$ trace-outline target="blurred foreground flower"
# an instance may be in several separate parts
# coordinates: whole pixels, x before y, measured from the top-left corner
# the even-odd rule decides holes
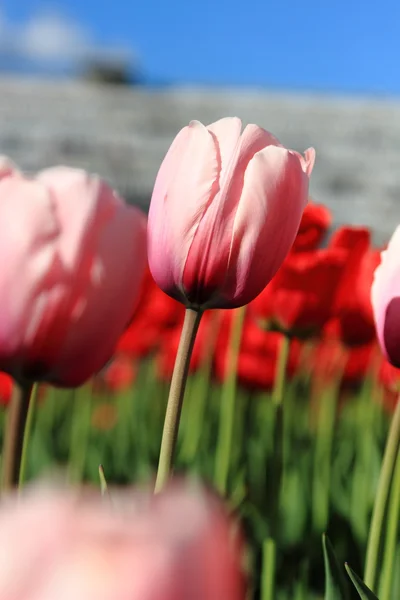
[[[0,509],[0,546],[3,550],[0,561],[0,598],[18,600],[187,600],[244,600],[244,584],[240,566],[240,544],[233,538],[230,524],[220,504],[212,497],[198,489],[178,485],[157,496],[136,492],[124,492],[121,498],[112,498],[122,502],[117,511],[96,495],[78,496],[67,490],[58,491],[41,489],[28,492],[19,503],[14,499],[7,499]]]
[[[308,197],[308,184],[314,161],[314,149],[306,150],[305,157],[283,147],[270,133],[255,125],[248,125],[241,134],[242,122],[236,118],[224,118],[206,127],[194,120],[177,135],[159,170],[150,206],[148,236],[149,265],[154,278],[161,289],[190,308],[233,308],[247,304],[261,292],[273,277],[293,244]]]
[[[0,277],[0,367],[19,381],[45,380],[60,386],[78,386],[101,368],[110,357],[121,333],[131,318],[140,287],[145,261],[145,218],[139,210],[127,206],[108,185],[96,176],[91,176],[84,171],[63,167],[57,167],[43,171],[32,179],[26,178],[4,157],[0,165],[0,220],[2,227],[0,238],[1,252],[4,259]]]

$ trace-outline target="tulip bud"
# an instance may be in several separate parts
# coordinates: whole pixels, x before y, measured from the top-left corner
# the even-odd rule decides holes
[[[43,171],[31,179],[26,178],[3,160],[0,175],[0,246],[3,262],[0,274],[0,368],[19,380],[44,380],[60,386],[78,386],[104,365],[111,355],[121,333],[130,320],[139,291],[145,263],[145,217],[135,208],[127,206],[105,182],[80,170],[64,167],[57,167]]]
[[[149,265],[154,278],[161,289],[190,308],[234,308],[247,304],[261,292],[275,274],[293,244],[308,197],[308,184],[314,161],[314,149],[306,150],[305,157],[283,147],[270,133],[255,125],[248,125],[241,135],[241,121],[236,118],[224,118],[207,127],[194,120],[178,134],[171,146],[158,173],[150,205],[148,235]]]
[[[389,243],[387,250],[381,253],[381,263],[374,272],[374,279],[371,290],[371,298],[377,334],[382,351],[390,363],[396,367],[400,368],[400,226],[398,226],[393,235]]]

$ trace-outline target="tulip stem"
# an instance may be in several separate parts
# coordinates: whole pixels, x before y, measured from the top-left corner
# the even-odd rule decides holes
[[[180,418],[188,374],[190,361],[195,340],[202,314],[202,312],[188,308],[186,311],[177,354],[174,367],[165,417],[159,459],[155,488],[155,493],[161,492],[169,480],[172,470],[173,459],[177,440]]]
[[[271,538],[267,538],[263,543],[262,549],[263,553],[262,560],[261,587],[261,600],[274,600],[275,592],[275,580],[276,558],[276,546],[275,541]]]
[[[285,393],[286,373],[288,363],[290,348],[290,339],[288,335],[283,335],[280,345],[275,370],[275,377],[272,398],[274,413],[274,430],[273,435],[274,453],[270,484],[271,494],[271,517],[272,529],[274,534],[278,525],[278,519],[279,503],[286,489],[286,484],[287,466],[290,443],[289,434],[288,409],[284,397]]]
[[[396,546],[400,524],[400,453],[398,453],[392,487],[391,496],[389,502],[386,537],[381,577],[379,598],[382,600],[390,600],[392,592],[393,578],[395,564]]]
[[[228,480],[233,438],[236,397],[237,370],[242,333],[246,307],[241,307],[235,311],[232,322],[228,347],[227,371],[226,371],[221,394],[221,408],[217,441],[214,479],[216,488],[222,496],[226,495],[228,484]]]
[[[383,530],[383,526],[391,483],[393,476],[400,445],[400,397],[397,402],[394,414],[391,423],[388,435],[380,474],[370,527],[367,548],[365,572],[364,579],[365,583],[372,591],[376,591],[377,566]]]
[[[39,385],[35,384],[32,391],[29,403],[27,416],[23,436],[23,443],[22,450],[19,473],[18,487],[21,491],[25,480],[27,463],[28,453],[28,448],[31,435],[32,431],[33,419],[35,411]]]
[[[287,335],[283,335],[280,346],[278,355],[278,359],[276,364],[276,368],[273,392],[272,395],[273,401],[276,406],[282,406],[284,398],[285,378],[289,355],[290,345],[290,339]]]
[[[23,446],[24,434],[29,408],[31,394],[33,386],[29,384],[15,381],[11,401],[8,412],[4,436],[2,459],[2,487],[3,491],[8,491],[18,484]]]

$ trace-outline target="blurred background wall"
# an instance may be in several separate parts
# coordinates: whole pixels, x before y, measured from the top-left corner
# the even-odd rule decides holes
[[[398,67],[400,40],[398,33],[400,5],[391,0],[382,0],[378,7],[370,0],[332,3],[310,0],[305,7],[291,0],[281,3],[256,0],[249,5],[239,0],[203,0],[202,5],[178,0],[167,3],[155,0],[135,4],[124,0],[100,3],[89,0],[61,0],[45,3],[34,0],[4,0],[0,4],[0,153],[7,154],[28,172],[59,163],[83,167],[102,174],[131,201],[147,207],[158,166],[176,132],[193,118],[207,123],[224,116],[239,116],[245,123],[254,122],[272,131],[286,145],[300,151],[313,144],[318,153],[310,191],[315,200],[331,206],[337,223],[367,224],[373,228],[376,243],[384,242],[400,219],[400,77]]]

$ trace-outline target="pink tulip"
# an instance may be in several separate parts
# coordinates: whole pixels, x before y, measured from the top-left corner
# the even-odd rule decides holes
[[[375,271],[371,292],[371,297],[377,334],[380,345],[383,352],[388,361],[393,365],[400,368],[400,225],[395,231],[390,241],[386,251],[382,252],[381,257],[381,263]]]
[[[146,258],[145,218],[138,209],[127,206],[105,182],[80,170],[64,167],[56,167],[40,172],[35,178],[26,178],[5,158],[0,160],[0,253],[3,258],[0,273],[0,368],[18,379],[45,380],[60,386],[78,386],[103,366],[110,357],[121,333],[131,318],[139,291]]]
[[[78,497],[65,490],[56,491],[42,490],[31,492],[18,503],[14,499],[6,501],[0,512],[0,600],[244,600],[243,579],[240,568],[240,548],[237,542],[233,543],[230,524],[218,502],[204,493],[190,491],[179,485],[157,496],[125,492],[122,498],[113,498],[113,506],[103,502],[98,495]]]
[[[224,118],[206,127],[197,121],[193,121],[178,134],[171,146],[158,172],[150,207],[148,234],[149,263],[154,279],[162,290],[191,308],[234,308],[248,303],[260,293],[275,274],[293,244],[308,197],[308,185],[315,155],[313,148],[306,151],[305,158],[296,152],[284,148],[270,133],[255,125],[248,125],[241,134],[241,121],[237,118]]]

